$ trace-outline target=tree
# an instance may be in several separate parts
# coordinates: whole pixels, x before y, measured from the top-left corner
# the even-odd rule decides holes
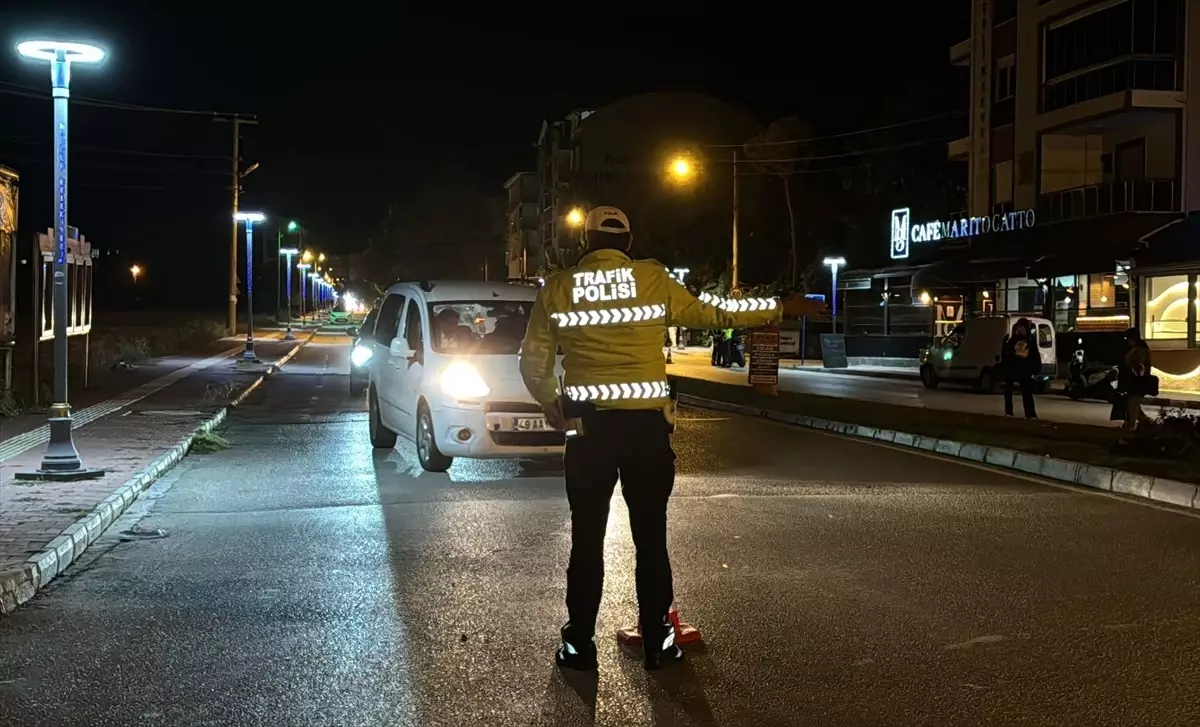
[[[788,214],[790,250],[788,257],[788,264],[790,284],[794,290],[799,280],[800,255],[798,247],[795,209],[793,202],[793,177],[803,169],[804,162],[796,160],[801,154],[802,140],[812,137],[810,126],[793,116],[776,120],[762,133],[748,141],[744,146],[746,157],[754,162],[753,166],[760,172],[781,180]]]
[[[369,280],[377,286],[385,287],[398,280],[445,278],[483,279],[485,266],[491,272],[499,269],[495,257],[503,248],[505,226],[504,197],[488,193],[478,187],[473,177],[460,168],[446,167],[424,179],[418,192],[405,200],[389,205],[378,235],[372,238],[366,257]]]

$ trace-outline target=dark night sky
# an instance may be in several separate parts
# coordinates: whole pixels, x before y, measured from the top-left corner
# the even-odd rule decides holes
[[[245,183],[245,205],[304,220],[329,249],[360,249],[377,226],[387,204],[401,200],[442,164],[459,163],[470,170],[480,191],[495,193],[511,172],[533,167],[533,143],[541,120],[645,90],[693,89],[743,104],[765,120],[794,113],[811,120],[820,133],[845,131],[880,122],[871,101],[900,82],[946,84],[948,46],[967,36],[967,0],[926,0],[901,10],[879,11],[887,3],[841,2],[822,12],[797,9],[737,23],[713,9],[710,20],[607,18],[428,19],[362,7],[337,16],[335,3],[307,13],[295,4],[255,11],[245,2],[231,15],[214,4],[90,3],[71,10],[68,3],[20,2],[26,9],[0,11],[5,49],[24,36],[49,33],[96,41],[111,52],[103,68],[75,69],[72,95],[151,106],[257,113],[261,126],[246,129],[243,161],[262,165]],[[76,106],[72,108],[72,221],[101,247],[122,249],[121,271],[136,258],[161,289],[194,291],[197,303],[221,303],[220,278],[227,250],[229,126],[200,117]],[[5,50],[0,56],[0,110],[0,161],[22,171],[22,229],[49,225],[49,102],[1,92],[48,86],[48,70]],[[152,156],[129,151],[214,158]],[[930,113],[955,108],[951,99]]]

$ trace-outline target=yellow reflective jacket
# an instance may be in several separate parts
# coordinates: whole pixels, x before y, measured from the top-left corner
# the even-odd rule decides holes
[[[557,349],[563,350],[564,392],[570,399],[594,402],[598,408],[635,409],[661,409],[669,398],[664,353],[664,330],[669,326],[708,329],[741,328],[778,323],[781,311],[778,300],[758,298],[733,300],[703,294],[698,300],[670,275],[662,264],[652,260],[633,260],[618,250],[602,249],[584,255],[577,266],[547,278],[533,307],[520,355],[520,370],[528,390],[541,405],[551,405],[558,397],[558,383],[553,376]]]

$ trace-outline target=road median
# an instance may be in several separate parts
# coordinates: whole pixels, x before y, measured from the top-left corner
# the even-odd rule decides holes
[[[0,491],[0,614],[9,614],[62,573],[124,513],[140,494],[187,455],[196,438],[221,426],[232,407],[237,406],[313,338],[315,331],[293,342],[265,342],[260,347],[271,352],[274,363],[256,372],[239,371],[235,366],[214,365],[229,357],[221,357],[141,397],[123,396],[114,401],[119,405],[74,432],[77,446],[89,465],[105,468],[105,477],[83,482],[13,482],[13,472],[35,468],[42,454],[40,447],[32,445],[3,459],[0,465],[3,487]]]
[[[1200,509],[1196,483],[1200,481],[1200,468],[1191,463],[1157,459],[1124,457],[1111,452],[1121,433],[1115,428],[1019,419],[918,408],[786,392],[771,396],[745,387],[680,376],[677,380],[681,403],[720,410],[912,448],[1102,490],[1145,498],[1181,507]]]

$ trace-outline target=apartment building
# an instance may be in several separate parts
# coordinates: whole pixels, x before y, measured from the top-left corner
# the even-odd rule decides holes
[[[1200,3],[1183,0],[968,0],[972,7],[970,36],[950,48],[949,62],[964,69],[970,88],[968,135],[949,144],[949,162],[966,166],[969,190],[961,213],[947,215],[937,210],[899,209],[880,225],[880,245],[888,244],[892,265],[876,270],[853,271],[844,276],[848,333],[854,333],[854,298],[894,305],[907,326],[901,330],[862,330],[859,335],[892,339],[886,347],[912,355],[916,339],[942,333],[971,312],[1019,312],[1050,317],[1060,332],[1115,332],[1137,325],[1155,349],[1197,351],[1196,286],[1200,265],[1200,245],[1184,244],[1194,224],[1187,216],[1200,209],[1200,91],[1190,94],[1200,75]]]
[[[503,184],[507,194],[507,216],[505,238],[505,253],[507,276],[508,280],[526,280],[533,276],[541,266],[541,250],[538,241],[539,212],[538,203],[540,193],[537,174],[533,172],[517,172]]]
[[[531,278],[545,261],[554,266],[571,265],[580,251],[581,215],[596,205],[617,205],[629,215],[641,253],[664,241],[690,238],[699,219],[727,214],[732,205],[732,164],[716,162],[704,174],[704,182],[685,196],[666,182],[664,168],[670,156],[683,150],[700,150],[712,144],[740,143],[760,131],[759,121],[742,109],[714,98],[690,92],[659,92],[626,97],[597,109],[578,109],[557,120],[543,121],[536,140],[536,171],[531,175],[516,174],[508,180],[510,234],[507,243],[510,277],[523,266]],[[516,236],[513,216],[518,204],[522,207],[521,236]],[[534,198],[534,223],[530,226],[526,203]],[[663,260],[687,268],[693,260]]]

